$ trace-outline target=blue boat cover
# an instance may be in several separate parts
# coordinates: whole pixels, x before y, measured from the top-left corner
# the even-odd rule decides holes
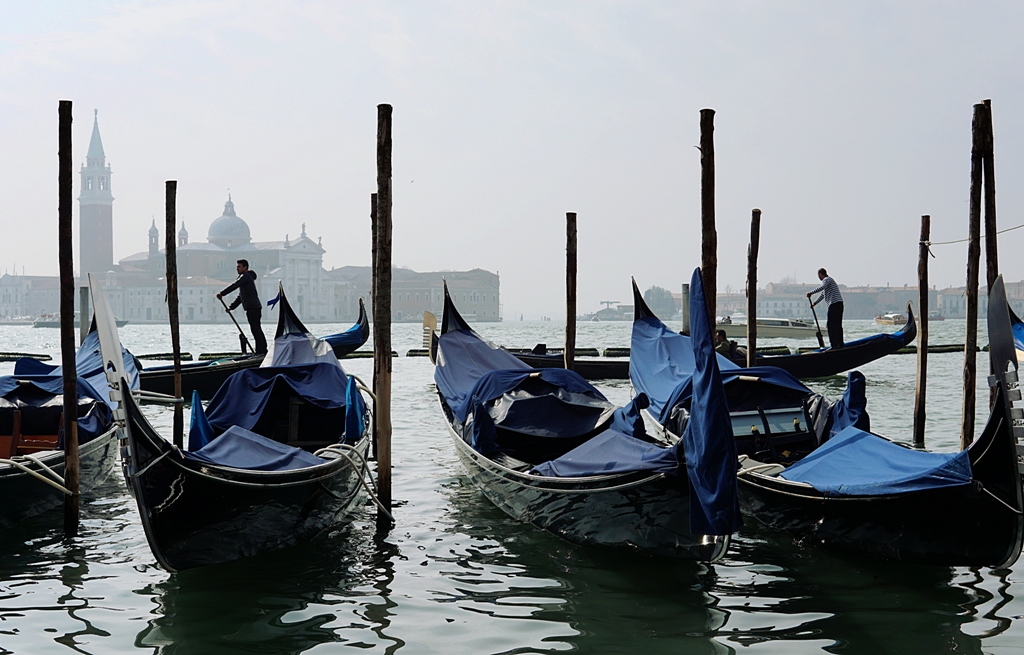
[[[933,453],[905,448],[856,427],[847,427],[806,457],[787,468],[780,476],[787,480],[806,483],[828,496],[872,496],[898,494],[970,484],[972,474],[969,455],[966,450],[953,453]]]
[[[357,348],[367,341],[368,335],[364,334],[362,325],[357,323],[352,326],[343,332],[333,334],[322,337],[322,340],[327,342],[334,348],[341,346],[347,346],[352,350]]]
[[[204,414],[209,426],[215,431],[226,431],[233,426],[239,426],[248,430],[254,427],[261,417],[276,384],[287,384],[294,394],[309,403],[322,408],[331,409],[346,407],[346,396],[348,377],[336,360],[334,364],[318,363],[287,367],[273,367],[246,369],[233,374],[217,391],[204,412],[200,404],[193,404],[193,420],[190,429],[190,444],[195,431],[197,440],[202,441],[203,423],[201,419],[197,420],[197,406],[200,415]],[[218,441],[219,437],[209,442]]]
[[[537,465],[530,470],[533,474],[550,477],[582,477],[644,471],[669,473],[678,470],[679,464],[676,448],[668,448],[638,439],[613,429],[609,429],[590,439],[559,458]]]
[[[79,402],[86,398],[94,400],[97,404],[85,415],[78,419],[79,442],[83,444],[104,433],[111,427],[113,418],[106,394],[101,394],[84,377],[78,377],[76,387]],[[16,375],[0,377],[0,397],[6,398],[24,384],[29,384],[53,396],[63,395],[63,379],[61,374],[55,375]],[[60,446],[63,447],[63,433],[61,432]],[[104,378],[104,389],[107,383]]]
[[[719,358],[713,347],[713,324],[708,314],[700,270],[696,268],[691,277],[691,292],[690,301],[692,357],[694,368],[691,377],[692,398],[690,416],[681,439],[692,498],[690,504],[690,529],[693,534],[728,535],[743,526],[738,501],[737,476],[737,452],[722,378],[719,368]]]
[[[481,337],[469,327],[459,327],[442,333],[438,341],[434,379],[439,391],[462,421],[466,418],[478,381],[486,375],[503,371],[511,377],[518,372],[527,375],[535,371],[513,355]],[[485,388],[484,393],[491,393],[496,386]]]
[[[187,459],[215,465],[240,469],[264,471],[287,471],[320,465],[327,461],[300,449],[278,442],[237,426],[232,426],[219,436],[197,451],[193,452],[186,451],[182,453]]]
[[[844,348],[863,345],[871,342],[888,340],[903,344],[905,336],[905,330],[901,330],[893,333],[880,333],[861,338],[856,340],[844,343]],[[824,348],[819,348],[808,352],[821,352],[829,349],[829,347]]]
[[[827,441],[846,428],[852,426],[865,431],[870,431],[870,421],[866,408],[867,401],[865,392],[866,382],[864,375],[858,371],[851,371],[848,375],[848,384],[843,396],[833,407],[828,420],[826,433],[822,441]]]
[[[1019,351],[1024,351],[1024,325],[1011,309],[1011,327],[1015,349]]]
[[[93,329],[87,336],[76,353],[76,371],[79,377],[86,379],[95,390],[102,392],[102,400],[112,408],[116,405],[109,399],[109,388],[103,366],[102,355],[100,351],[98,332]],[[19,358],[15,364],[14,375],[55,375],[59,377],[62,373],[62,366],[48,365],[31,358]],[[140,389],[139,373],[134,356],[122,346],[123,367],[131,389],[136,390]]]
[[[693,394],[692,381],[696,366],[692,338],[680,334],[670,329],[654,315],[648,315],[634,319],[632,331],[630,357],[630,378],[635,388],[648,396],[650,400],[650,412],[661,425],[669,420],[672,409],[680,403],[690,399]],[[723,385],[727,385],[743,376],[757,377],[764,384],[808,394],[813,393],[796,378],[787,372],[777,368],[768,366],[742,368],[717,353],[715,357]]]
[[[210,442],[216,435],[205,414],[199,393],[197,389],[193,389],[191,409],[191,415],[188,448],[189,451],[198,451]]]

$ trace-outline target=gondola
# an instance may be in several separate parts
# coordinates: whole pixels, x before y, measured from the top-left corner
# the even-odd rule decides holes
[[[242,370],[259,367],[264,359],[263,355],[243,355],[233,358],[182,364],[181,371],[182,397],[191,399],[194,391],[198,391],[201,398],[210,399],[229,377]],[[368,340],[370,329],[363,301],[360,297],[358,321],[345,331],[322,337],[331,347],[337,358],[341,358],[359,348]],[[169,395],[174,393],[174,379],[173,366],[157,366],[141,369],[140,374],[141,388],[146,391]]]
[[[989,351],[994,402],[988,422],[967,450],[954,453],[932,453],[906,448],[857,427],[845,428],[810,455],[788,468],[745,461],[739,477],[741,500],[745,513],[765,524],[788,531],[807,543],[894,560],[950,566],[1010,566],[1020,555],[1024,530],[1024,501],[1015,440],[1022,429],[1014,426],[1013,400],[1020,398],[1012,326],[1001,275],[990,289],[988,308]]]
[[[1014,346],[1018,363],[1024,363],[1024,323],[1013,310],[1012,307],[1008,307],[1008,311],[1011,324],[1011,328]]]
[[[865,379],[859,372],[852,372],[844,398],[834,402],[812,391],[786,371],[771,367],[741,368],[724,356],[717,355],[729,411],[732,438],[740,456],[753,458],[758,462],[785,464],[795,462],[814,450],[831,435],[852,423],[866,429],[870,427],[864,395]],[[673,441],[683,434],[689,421],[695,395],[692,380],[696,367],[691,339],[668,328],[650,309],[634,281],[634,320],[631,339],[630,377],[634,388],[650,398],[650,406],[644,410],[666,440]]]
[[[63,448],[63,378],[58,375],[16,375],[0,377],[0,499],[0,529],[62,504],[67,490],[64,486],[65,455]],[[77,377],[79,461],[79,491],[84,492],[93,488],[111,473],[117,452],[117,427],[103,394],[82,377]]]
[[[188,450],[179,449],[157,434],[130,395],[122,398],[127,446],[125,466],[150,547],[160,565],[171,572],[227,562],[285,548],[309,540],[352,515],[364,498],[370,414],[355,378],[345,373],[329,344],[310,335],[282,296],[277,333],[262,367],[240,371],[224,383],[205,408],[194,400]],[[105,352],[116,348],[116,329],[101,319],[101,339]],[[105,297],[94,301],[98,313],[110,314]],[[110,378],[116,381],[121,373],[112,369]]]
[[[902,329],[893,333],[880,333],[846,343],[842,349],[827,348],[787,355],[757,355],[755,365],[759,367],[770,366],[784,370],[799,379],[811,379],[833,376],[859,367],[893,353],[913,342],[917,334],[917,328],[912,309],[908,307],[908,320]],[[577,358],[574,362],[574,369],[587,379],[629,379],[630,364],[627,358]],[[529,365],[538,368],[556,368],[564,366],[560,355],[516,354],[520,359]],[[735,363],[742,365],[746,362],[736,358]]]
[[[446,289],[441,331],[437,343],[435,376],[441,409],[458,455],[473,482],[489,500],[513,518],[527,522],[573,543],[621,548],[651,554],[706,561],[717,561],[726,551],[730,535],[741,521],[735,496],[735,450],[731,442],[714,437],[729,425],[706,312],[694,307],[694,322],[705,326],[694,342],[694,357],[703,364],[693,383],[704,399],[682,441],[669,445],[646,434],[639,412],[648,402],[639,394],[628,407],[616,407],[577,373],[560,369],[534,369],[480,337],[458,313]],[[698,288],[693,295],[703,308],[703,296]]]

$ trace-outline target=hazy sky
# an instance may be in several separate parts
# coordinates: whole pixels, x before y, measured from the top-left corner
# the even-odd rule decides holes
[[[699,109],[715,108],[720,290],[743,288],[751,208],[763,209],[759,280],[813,280],[820,265],[845,285],[915,282],[920,214],[932,214],[933,241],[963,238],[967,230],[972,104],[993,98],[1000,228],[1024,223],[1024,37],[1024,2],[859,2],[262,2],[256,1],[76,2],[4,2],[0,34],[0,226],[0,267],[43,275],[57,272],[57,103],[74,100],[76,174],[88,146],[94,108],[98,108],[104,147],[113,172],[115,259],[144,250],[152,216],[162,223],[164,180],[178,179],[178,214],[197,241],[222,211],[228,188],[255,241],[297,236],[304,221],[310,237],[323,236],[326,267],[370,263],[369,194],[375,190],[376,104],[394,105],[394,264],[421,270],[482,268],[499,271],[505,315],[563,315],[565,211],[579,213],[579,308],[592,312],[603,299],[629,301],[629,277],[676,290],[700,261]],[[931,280],[940,286],[964,284],[966,246],[936,247]],[[1023,279],[1022,230],[1001,237],[1002,270],[1009,280]]]

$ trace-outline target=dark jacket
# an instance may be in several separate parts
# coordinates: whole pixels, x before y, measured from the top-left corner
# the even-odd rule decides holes
[[[262,309],[262,305],[258,295],[255,283],[257,276],[256,271],[248,270],[239,275],[238,279],[222,291],[220,295],[224,296],[237,289],[239,290],[239,296],[230,304],[229,309],[235,309],[240,303],[245,311]]]

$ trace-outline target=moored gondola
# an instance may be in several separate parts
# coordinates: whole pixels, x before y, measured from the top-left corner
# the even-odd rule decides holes
[[[726,552],[729,536],[740,523],[735,496],[735,450],[729,442],[715,437],[729,426],[705,311],[694,310],[695,323],[704,322],[703,339],[695,339],[695,358],[703,363],[694,383],[706,401],[696,411],[684,439],[673,445],[647,436],[639,412],[647,403],[641,394],[627,407],[617,408],[574,371],[529,368],[509,353],[480,338],[459,315],[446,289],[441,332],[437,345],[435,375],[441,408],[459,457],[472,480],[489,500],[515,519],[530,523],[574,543],[624,548],[654,554],[714,562]],[[694,295],[699,304],[704,302],[699,290]]]
[[[932,453],[909,449],[853,426],[842,431],[809,456],[791,467],[754,465],[740,471],[741,502],[747,514],[768,525],[789,531],[806,542],[841,550],[907,562],[963,566],[1010,566],[1020,555],[1024,530],[1024,501],[1018,463],[1016,437],[1021,428],[1014,425],[1013,401],[1020,398],[1013,334],[1001,276],[991,287],[987,312],[991,370],[990,385],[996,390],[989,421],[967,450],[953,453]]]
[[[59,375],[25,375],[0,377],[0,499],[0,529],[62,504],[65,494],[70,493],[64,486],[65,457],[61,429],[63,422],[63,379]],[[117,452],[117,427],[102,394],[80,376],[77,385],[78,407],[79,473],[79,491],[88,491],[111,474]]]
[[[328,344],[311,336],[292,311],[282,293],[277,333],[263,367],[244,370],[231,377],[205,408],[194,401],[188,451],[173,446],[156,432],[131,397],[123,398],[126,440],[125,471],[136,500],[146,535],[157,561],[167,570],[174,571],[237,560],[304,542],[351,516],[365,497],[370,414],[355,378],[346,374]],[[97,312],[107,303],[96,302]]]
[[[258,367],[263,363],[264,355],[241,355],[230,358],[190,363],[181,365],[182,396],[187,400],[192,398],[193,392],[198,391],[200,398],[209,399],[229,377],[242,370]],[[321,339],[329,344],[336,357],[344,357],[361,347],[368,339],[370,331],[369,323],[362,298],[359,298],[359,315],[357,321],[345,331],[325,336]],[[141,369],[139,376],[142,390],[168,395],[172,395],[174,390],[174,373],[173,366],[158,366]]]

